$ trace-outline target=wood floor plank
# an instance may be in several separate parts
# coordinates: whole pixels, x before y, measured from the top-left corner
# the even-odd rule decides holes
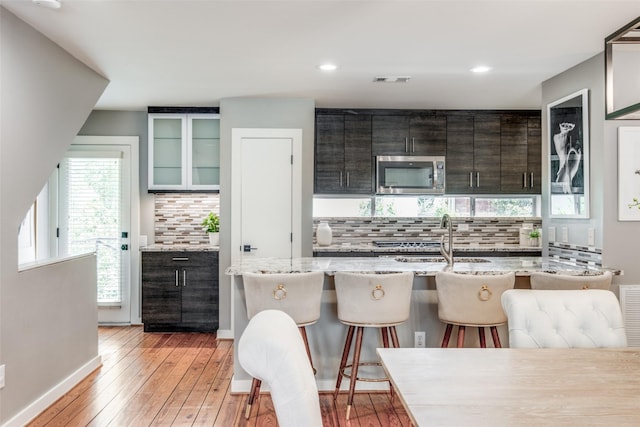
[[[272,400],[268,393],[262,393],[254,406],[251,418],[247,420],[243,417],[248,394],[231,394],[230,385],[233,372],[233,340],[217,340],[216,334],[184,333],[144,333],[141,327],[121,327],[109,326],[98,329],[100,351],[104,364],[29,423],[29,427],[135,426],[164,426],[179,427],[186,426],[257,427],[278,426]],[[397,396],[392,402],[386,393],[357,392],[350,420],[345,420],[347,393],[341,393],[335,402],[332,393],[319,393],[320,405],[324,427],[348,427],[371,426],[410,427],[410,421]]]

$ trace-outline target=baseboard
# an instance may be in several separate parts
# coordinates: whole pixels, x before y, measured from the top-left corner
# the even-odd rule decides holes
[[[234,338],[233,334],[231,330],[225,330],[219,329],[217,332],[217,338],[220,339],[232,339]]]
[[[26,425],[85,378],[92,372],[102,365],[101,356],[99,355],[92,359],[58,384],[52,388],[2,425],[2,427],[21,427]]]

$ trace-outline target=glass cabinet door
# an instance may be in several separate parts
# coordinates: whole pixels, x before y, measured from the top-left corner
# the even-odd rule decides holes
[[[150,117],[149,129],[150,137],[149,156],[151,160],[149,166],[149,188],[156,188],[177,189],[186,187],[185,154],[186,127],[184,117],[179,115],[159,115]]]
[[[190,173],[188,179],[190,187],[194,189],[219,189],[220,175],[220,132],[219,125],[220,123],[218,115],[189,115],[189,124],[190,148],[189,152],[190,160]]]

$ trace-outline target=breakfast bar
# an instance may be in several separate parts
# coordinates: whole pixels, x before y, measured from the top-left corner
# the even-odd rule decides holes
[[[437,271],[450,271],[467,274],[486,275],[516,272],[516,287],[529,288],[529,274],[541,271],[554,273],[580,275],[601,275],[602,268],[569,262],[547,257],[455,257],[453,266],[448,265],[438,256],[408,256],[370,257],[268,258],[246,257],[231,266],[224,272],[232,277],[232,316],[234,337],[236,344],[248,322],[242,274],[247,273],[262,273],[266,274],[320,271],[325,273],[320,320],[307,328],[309,342],[316,370],[317,383],[320,390],[334,390],[346,328],[337,319],[336,297],[333,276],[337,272],[377,273],[414,272],[410,316],[409,320],[397,328],[401,347],[414,347],[414,332],[423,330],[426,334],[426,347],[439,347],[444,328],[438,317],[435,275]],[[232,392],[249,392],[251,377],[241,369],[239,363],[235,363],[232,384]],[[375,345],[363,350],[362,360],[376,360]],[[503,346],[508,347],[508,333],[504,326],[498,329]],[[477,338],[472,334],[468,334],[466,346],[478,347]],[[387,388],[387,383],[369,383],[373,390]],[[364,340],[376,340],[375,332],[365,331]],[[619,274],[619,270],[612,273]]]

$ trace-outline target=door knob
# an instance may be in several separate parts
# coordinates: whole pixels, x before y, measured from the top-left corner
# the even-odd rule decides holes
[[[249,244],[250,245],[243,245],[243,247],[241,248],[243,252],[251,252],[252,250],[256,250],[259,248],[253,247]]]

